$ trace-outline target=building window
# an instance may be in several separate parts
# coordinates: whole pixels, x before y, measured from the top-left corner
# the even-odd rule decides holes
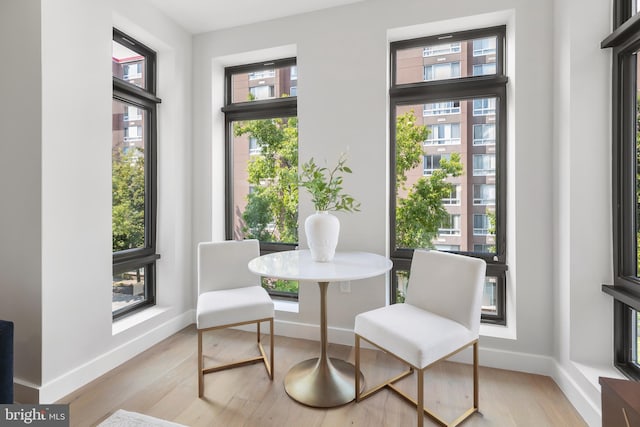
[[[460,245],[440,244],[435,244],[434,249],[441,251],[446,251],[455,252],[460,251]]]
[[[473,100],[473,116],[480,116],[495,115],[496,105],[496,98],[481,98]]]
[[[226,131],[226,239],[233,240],[253,238],[260,240],[261,254],[294,249],[298,244],[298,189],[296,180],[298,171],[298,131],[296,86],[298,77],[295,57],[279,60],[225,68],[225,106],[221,109],[225,115]],[[272,296],[296,299],[298,292],[298,283],[294,281],[265,279],[261,282]],[[274,85],[254,85],[269,77]],[[263,98],[260,103],[251,102]]]
[[[424,105],[423,110],[423,116],[434,116],[445,115],[458,114],[461,112],[460,105],[460,101],[449,101],[445,102],[428,103]]]
[[[442,55],[453,53],[461,53],[461,42],[456,42],[454,43],[448,43],[430,46],[425,47],[423,50],[423,56],[426,57]]]
[[[423,163],[424,167],[423,170],[423,175],[428,176],[432,175],[434,171],[440,169],[440,163],[442,159],[449,160],[451,155],[445,154],[442,155],[425,155],[423,158]]]
[[[252,155],[257,155],[261,154],[262,150],[262,146],[257,138],[253,136],[249,136],[249,154]]]
[[[262,85],[260,86],[254,86],[249,88],[249,95],[252,99],[256,100],[269,99],[274,97],[275,91],[275,87],[272,85]]]
[[[460,77],[460,62],[453,62],[449,63],[442,63],[424,66],[424,80],[427,81],[447,79]]]
[[[497,37],[489,37],[473,40],[473,57],[488,55],[492,54],[496,54],[496,47]]]
[[[640,137],[640,93],[638,85],[640,69],[640,30],[637,24],[639,19],[636,2],[629,0],[614,0],[613,21],[614,32],[601,43],[602,48],[612,48],[612,79],[612,158],[613,251],[614,279],[613,285],[603,285],[603,291],[614,297],[614,365],[631,379],[640,380],[640,345],[638,332],[640,328],[640,239]]]
[[[460,227],[460,222],[461,216],[458,214],[450,214],[442,224],[438,231],[438,236],[458,236],[461,234]]]
[[[462,253],[487,260],[487,275],[495,279],[487,290],[483,321],[505,325],[506,243],[506,84],[508,80],[504,73],[505,26],[489,28],[401,41],[391,43],[390,121],[396,126],[391,136],[390,153],[393,189],[390,202],[391,242],[390,252],[394,262],[391,301],[401,301],[405,292],[413,249],[426,248]],[[448,62],[435,64],[433,56],[449,51],[451,45],[458,46],[461,54]],[[473,75],[474,67],[480,62],[489,62],[492,74]],[[474,48],[481,49],[487,56],[492,49],[493,57],[474,59],[471,54]],[[483,230],[483,235],[473,235],[475,213],[483,218],[476,231]],[[416,81],[421,71],[426,81]],[[476,245],[484,245],[480,252]],[[461,197],[463,193],[473,197]]]
[[[155,71],[156,55],[154,51],[114,28],[112,48],[113,97],[112,106],[112,241],[113,263],[112,290],[112,315],[114,319],[144,307],[155,304],[155,264],[159,256],[156,252],[156,196],[157,190],[156,155],[157,137],[156,132],[157,106],[160,102],[155,93]]]
[[[427,125],[428,132],[428,136],[424,143],[426,145],[445,145],[460,144],[460,123],[448,123],[444,124],[437,124]]]
[[[496,161],[495,154],[473,154],[473,176],[491,176],[495,175],[496,169]]]
[[[460,184],[453,184],[448,196],[442,199],[442,205],[448,205],[457,206],[461,205],[461,195],[462,189],[461,191],[462,185]]]
[[[473,124],[473,146],[486,145],[495,145],[496,137],[495,128],[495,124]]]
[[[494,205],[496,201],[496,197],[495,186],[492,184],[473,184],[473,205]]]
[[[249,80],[257,80],[270,78],[274,78],[276,75],[276,70],[274,69],[266,69],[250,73],[248,75]]]
[[[490,253],[494,252],[494,245],[488,244],[474,244],[474,248],[473,251],[479,253]]]
[[[483,236],[495,234],[491,231],[492,229],[491,223],[489,215],[485,214],[474,214],[473,219],[473,234],[476,236]],[[476,251],[475,248],[474,246],[474,251]]]
[[[486,63],[482,64],[479,64],[473,65],[473,75],[476,76],[488,75],[495,74],[496,70],[496,64],[494,63]]]

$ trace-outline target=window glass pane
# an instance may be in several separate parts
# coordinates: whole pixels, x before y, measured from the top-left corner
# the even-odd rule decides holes
[[[145,275],[146,267],[135,269],[122,273],[113,275],[112,286],[112,313],[144,301],[147,299],[145,281]]]
[[[498,101],[495,97],[398,106],[396,110],[396,230],[396,249],[429,248],[467,252],[496,253],[496,195],[497,147],[495,143],[495,114],[473,115],[474,108],[478,105],[493,108],[494,113]],[[450,113],[455,108],[456,114]]]
[[[114,40],[112,43],[112,72],[113,76],[133,84],[142,88],[146,88],[146,78],[145,74],[146,60],[144,56],[134,51]]]
[[[287,96],[297,96],[298,75],[296,66],[283,66],[285,67],[266,66],[265,68],[256,70],[249,72],[236,73],[231,76],[232,94],[232,103],[244,102],[277,98]]]
[[[256,238],[263,242],[294,243],[298,242],[298,188],[296,184],[298,160],[298,144],[297,117],[232,122],[233,134],[232,146],[233,154],[232,198],[233,202],[233,239]]]
[[[488,315],[497,315],[497,288],[498,286],[496,277],[488,276],[485,279],[482,301],[482,306],[481,313]]]
[[[112,248],[114,252],[135,248],[145,248],[145,237],[145,149],[147,138],[145,133],[147,116],[147,111],[143,109],[114,99],[112,105]]]
[[[490,75],[496,75],[496,43],[497,37],[493,37],[444,43],[439,42],[401,49],[396,51],[396,67],[395,84],[404,84],[438,80],[462,78],[467,76]]]

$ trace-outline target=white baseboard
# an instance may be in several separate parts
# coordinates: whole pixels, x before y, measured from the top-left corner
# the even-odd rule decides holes
[[[589,394],[595,394],[600,395],[600,389],[589,390],[586,388],[595,387],[583,378],[576,378],[570,375],[568,371],[559,364],[555,362],[553,371],[550,375],[568,399],[589,426],[596,427],[601,427],[601,403],[590,398]]]
[[[33,385],[18,378],[14,379],[15,401],[23,403],[52,403],[58,400],[130,359],[154,345],[179,331],[194,322],[194,310],[189,310],[155,327],[119,346],[41,386]]]

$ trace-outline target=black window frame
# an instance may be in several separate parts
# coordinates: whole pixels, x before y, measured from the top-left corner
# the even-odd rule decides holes
[[[423,104],[450,101],[470,100],[476,98],[495,98],[499,100],[496,110],[496,219],[496,254],[485,254],[472,252],[450,251],[484,259],[487,264],[487,276],[496,277],[496,295],[497,303],[495,315],[482,313],[482,322],[506,326],[506,272],[508,268],[506,262],[507,192],[507,85],[508,79],[505,73],[505,60],[506,26],[497,26],[392,42],[390,46],[390,68],[391,84],[389,92],[390,112],[389,130],[390,138],[390,171],[390,200],[389,207],[390,229],[390,252],[393,263],[390,301],[395,304],[398,287],[397,271],[410,271],[413,249],[396,248],[395,223],[396,199],[395,190],[396,186],[395,165],[396,110],[399,105]],[[396,59],[398,50],[426,45],[469,40],[496,35],[496,75],[470,76],[441,80],[396,84]]]
[[[145,74],[146,84],[144,89],[117,77],[113,76],[113,100],[121,102],[141,108],[148,113],[144,124],[146,137],[144,154],[145,168],[145,214],[144,218],[145,236],[145,244],[143,248],[137,248],[114,252],[112,256],[112,274],[115,275],[135,269],[145,268],[145,299],[112,312],[113,320],[117,319],[149,306],[156,305],[156,262],[160,257],[156,250],[157,232],[157,106],[161,103],[161,99],[156,96],[156,52],[114,27],[113,32],[113,40],[127,47],[145,58]]]
[[[613,285],[602,285],[602,290],[614,298],[614,332],[613,355],[614,366],[630,379],[640,380],[640,365],[633,360],[633,351],[635,347],[633,340],[633,330],[637,325],[637,318],[633,317],[633,310],[640,312],[640,272],[637,268],[637,235],[636,213],[639,208],[636,193],[636,185],[638,168],[636,154],[637,110],[638,87],[637,82],[638,72],[636,52],[640,51],[640,14],[634,14],[635,0],[615,0],[614,4],[613,23],[614,31],[602,41],[601,48],[612,48],[612,208],[613,230]]]
[[[266,67],[281,68],[289,66],[297,66],[297,57],[292,57],[227,67],[225,73],[224,106],[221,110],[225,117],[225,239],[234,240],[233,227],[234,204],[233,198],[233,122],[244,120],[255,120],[288,117],[297,117],[297,95],[267,99],[233,103],[232,82],[232,75],[242,73],[248,73],[265,69]],[[260,241],[260,255],[297,249],[298,242],[292,243],[266,242]],[[298,300],[298,294],[268,290],[271,296],[279,298]]]

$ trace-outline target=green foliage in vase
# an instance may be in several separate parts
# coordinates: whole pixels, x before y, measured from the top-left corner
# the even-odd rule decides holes
[[[349,174],[353,172],[346,164],[346,155],[342,154],[335,167],[331,169],[324,167],[319,167],[312,158],[307,162],[302,165],[302,171],[299,177],[299,185],[305,188],[310,194],[316,211],[343,211],[350,212],[359,211],[360,204],[351,196],[343,191],[343,173]]]

